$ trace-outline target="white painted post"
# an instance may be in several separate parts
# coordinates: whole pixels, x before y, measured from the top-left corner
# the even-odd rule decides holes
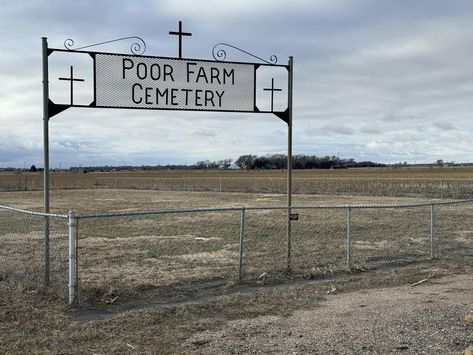
[[[430,254],[431,258],[434,258],[435,256],[435,213],[434,204],[432,204],[431,207],[430,229]]]
[[[347,265],[349,269],[351,267],[352,255],[351,236],[351,207],[348,207],[347,210]]]
[[[77,219],[74,211],[70,211],[69,214],[69,270],[69,304],[71,305],[77,303],[77,239]]]
[[[239,253],[239,262],[238,279],[238,283],[241,283],[242,276],[243,258],[244,245],[245,223],[245,208],[243,207],[241,211],[240,228],[240,232]]]

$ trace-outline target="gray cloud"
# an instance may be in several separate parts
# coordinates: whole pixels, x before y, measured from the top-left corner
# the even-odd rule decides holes
[[[353,135],[355,134],[355,130],[351,127],[342,125],[326,125],[322,127],[321,127],[319,131],[319,134],[327,134],[346,135]]]
[[[78,46],[138,34],[147,41],[149,55],[176,56],[177,42],[167,32],[177,28],[177,20],[184,20],[184,29],[193,32],[193,37],[184,39],[185,56],[210,59],[212,46],[220,41],[228,42],[265,58],[277,53],[280,63],[286,63],[289,54],[295,57],[294,89],[294,153],[327,154],[386,162],[399,161],[471,160],[472,141],[471,122],[473,83],[473,46],[473,2],[465,0],[451,2],[428,0],[401,2],[397,0],[318,0],[210,1],[174,0],[132,2],[126,1],[87,0],[78,2],[35,0],[11,2],[0,0],[0,38],[2,42],[0,67],[0,166],[36,164],[42,155],[41,60],[40,36],[48,36],[50,47],[62,47],[64,39],[73,38]],[[205,159],[221,159],[251,152],[262,154],[286,151],[286,125],[276,117],[264,115],[115,110],[82,110],[70,109],[53,118],[50,123],[52,155],[52,164],[86,164],[88,160],[109,164],[131,160],[138,163],[167,162],[189,162]],[[104,51],[127,52],[130,43],[125,42],[99,48]],[[254,58],[229,50],[227,59],[248,61]]]
[[[435,127],[439,128],[440,129],[448,131],[451,130],[455,130],[455,127],[451,122],[447,121],[438,121],[433,123]]]
[[[382,129],[380,127],[376,126],[363,126],[360,130],[361,133],[369,134],[370,135],[374,135],[382,133]]]

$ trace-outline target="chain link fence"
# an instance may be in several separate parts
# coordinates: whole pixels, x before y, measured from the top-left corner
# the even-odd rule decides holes
[[[435,237],[433,242],[435,254],[439,256],[445,256],[453,254],[470,256],[473,255],[473,203],[466,201],[467,202],[445,203],[439,204],[432,207],[434,219],[434,231]]]
[[[412,261],[432,257],[431,242],[431,206],[415,206],[396,207],[398,206],[384,207],[350,208],[351,212],[351,251],[351,258],[350,263],[356,267],[362,268],[392,261]]]
[[[8,207],[0,204],[0,281],[11,282],[27,289],[37,289],[46,284],[54,290],[58,296],[65,297],[67,293],[68,273],[68,221],[66,215],[47,214]],[[45,218],[48,218],[49,226],[49,245],[45,247]]]
[[[150,290],[167,291],[178,288],[197,289],[203,285],[225,285],[242,282],[264,282],[290,277],[313,277],[356,269],[372,268],[387,263],[409,262],[452,255],[473,256],[473,200],[403,205],[355,205],[235,208],[180,210],[91,214],[49,215],[50,227],[49,256],[50,288],[65,296],[69,287],[69,299],[88,302],[107,295],[113,299],[114,295],[131,295]],[[0,205],[0,280],[23,284],[27,287],[40,287],[44,282],[45,267],[44,224],[45,214],[16,209]]]
[[[82,297],[86,299],[96,297],[97,291],[104,290],[112,295],[115,291],[126,292],[137,292],[156,287],[165,288],[225,280],[231,280],[238,272],[240,213],[232,210],[228,211],[211,210],[207,211],[198,210],[189,212],[167,213],[163,212],[101,215],[86,215],[78,216],[78,271],[80,288],[90,292],[82,292]]]

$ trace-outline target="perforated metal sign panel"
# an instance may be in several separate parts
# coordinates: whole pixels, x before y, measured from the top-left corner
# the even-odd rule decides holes
[[[136,108],[218,111],[232,111],[255,112],[255,65],[251,64],[190,60],[154,57],[130,56],[111,54],[96,54],[95,61],[96,107],[105,107]]]

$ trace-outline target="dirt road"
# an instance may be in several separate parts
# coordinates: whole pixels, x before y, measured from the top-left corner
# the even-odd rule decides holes
[[[473,326],[465,324],[465,314],[473,314],[473,275],[458,275],[438,278],[433,277],[414,287],[409,285],[385,288],[378,288],[337,294],[336,290],[326,296],[324,301],[311,309],[298,310],[287,316],[266,315],[251,319],[230,320],[217,332],[202,331],[192,336],[185,344],[189,350],[205,353],[243,353],[326,354],[389,354],[393,353],[414,354],[462,354],[465,349],[473,345]]]

